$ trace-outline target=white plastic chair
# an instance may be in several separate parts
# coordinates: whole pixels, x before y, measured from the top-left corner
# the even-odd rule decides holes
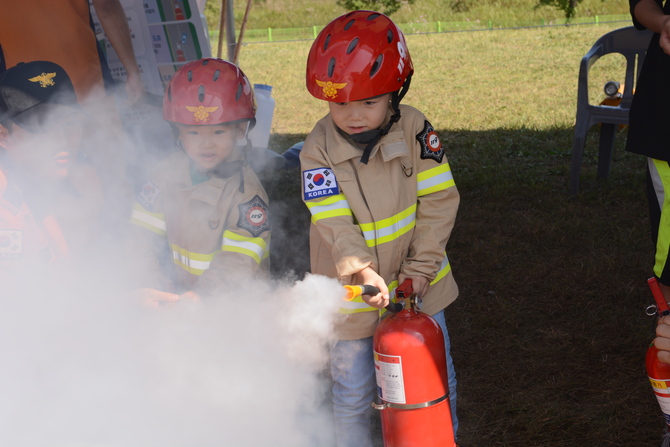
[[[628,124],[629,111],[633,96],[634,89],[652,34],[649,30],[640,31],[631,26],[612,31],[600,37],[588,52],[581,60],[578,85],[577,107],[570,175],[570,194],[576,194],[579,189],[580,173],[586,137],[589,130],[594,124],[601,123],[598,164],[598,178],[606,179],[610,173],[614,146],[614,136],[618,125],[624,125]],[[600,57],[611,53],[618,53],[624,56],[626,60],[626,69],[624,85],[624,91],[619,106],[593,105],[589,103],[588,85],[590,68]]]

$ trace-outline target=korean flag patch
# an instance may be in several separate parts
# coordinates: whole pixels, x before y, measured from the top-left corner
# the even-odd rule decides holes
[[[304,200],[310,200],[321,197],[333,196],[339,194],[339,189],[335,175],[330,169],[326,167],[303,171],[303,180]]]
[[[13,230],[0,230],[0,259],[20,259],[23,251],[23,230]]]
[[[421,152],[420,157],[423,159],[432,159],[440,164],[444,155],[444,150],[438,135],[430,123],[426,120],[422,131],[415,136],[421,147]]]
[[[139,204],[147,210],[150,211],[152,210],[155,204],[157,198],[160,194],[160,189],[153,184],[152,180],[147,180],[146,184],[142,188],[138,194],[136,195],[136,199]]]
[[[265,231],[270,231],[271,227],[268,218],[268,206],[257,194],[249,201],[238,205],[239,213],[239,218],[237,224],[238,228],[246,230],[255,237],[259,236]]]

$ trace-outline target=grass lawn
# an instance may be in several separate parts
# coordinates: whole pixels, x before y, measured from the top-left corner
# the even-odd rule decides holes
[[[645,316],[645,307],[653,302],[645,281],[651,274],[652,254],[644,189],[644,158],[623,152],[625,128],[617,136],[613,170],[608,181],[596,181],[597,129],[592,128],[585,155],[580,194],[570,198],[567,187],[572,140],[579,61],[599,36],[629,23],[571,26],[445,34],[411,35],[407,38],[416,73],[405,102],[424,111],[447,143],[450,162],[463,200],[448,250],[461,297],[446,311],[459,383],[460,438],[463,446],[656,446],[664,423],[644,371],[644,354],[652,336],[652,319]],[[245,45],[239,62],[253,83],[271,84],[277,103],[270,146],[279,153],[302,139],[326,110],[326,104],[311,97],[304,88],[304,64],[311,41]],[[277,272],[305,272],[308,217],[299,197],[299,173],[296,169],[267,180],[273,185],[270,194],[277,212],[273,245],[282,262]],[[596,64],[592,98],[596,102],[606,80],[623,80],[622,59],[613,56]]]

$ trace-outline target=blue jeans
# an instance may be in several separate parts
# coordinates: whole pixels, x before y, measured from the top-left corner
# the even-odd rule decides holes
[[[334,382],[333,389],[333,404],[335,423],[335,432],[338,447],[373,447],[370,424],[371,403],[376,397],[376,384],[373,354],[372,336],[364,339],[339,341],[330,349],[331,373]],[[450,353],[450,342],[444,315],[442,311],[432,317],[439,323],[444,335],[447,358],[447,368],[453,429],[455,436],[458,428],[458,421],[456,411],[456,378],[455,371]]]

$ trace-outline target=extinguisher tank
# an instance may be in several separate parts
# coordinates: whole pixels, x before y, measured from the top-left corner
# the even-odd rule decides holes
[[[455,447],[455,442],[451,418],[444,338],[440,325],[427,314],[406,306],[407,308],[382,320],[374,333],[373,342],[379,403],[372,406],[381,411],[382,428],[385,447]]]

